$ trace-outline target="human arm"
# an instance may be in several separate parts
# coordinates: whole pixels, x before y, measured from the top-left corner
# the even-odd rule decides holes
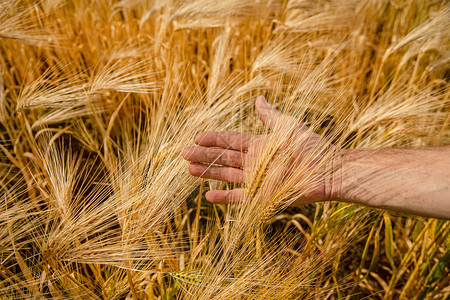
[[[340,157],[336,158],[336,167],[333,175],[330,199],[335,200],[355,203],[368,206],[392,210],[429,217],[450,219],[450,146],[434,147],[414,149],[351,150],[344,150]]]
[[[283,139],[283,135],[275,129],[285,126],[295,128],[287,141],[288,147],[295,151],[281,151],[279,161],[286,167],[276,169],[277,174],[274,178],[283,182],[288,176],[296,176],[299,180],[308,175],[308,170],[316,170],[315,186],[307,192],[298,191],[299,196],[290,204],[297,206],[320,201],[336,200],[437,218],[450,218],[450,147],[431,148],[403,150],[399,149],[373,150],[344,150],[332,145],[294,118],[283,115],[266,102],[263,97],[257,97],[256,108],[258,116],[274,132],[269,135],[253,135],[230,132],[204,132],[197,135],[194,140],[198,146],[186,148],[183,152],[183,157],[192,162],[188,169],[191,174],[203,178],[209,178],[229,182],[246,183],[260,149],[268,147],[272,140]],[[246,189],[208,191],[205,198],[214,203],[230,203],[238,201],[246,196]],[[316,159],[308,159],[313,155]],[[305,160],[310,165],[305,165]]]

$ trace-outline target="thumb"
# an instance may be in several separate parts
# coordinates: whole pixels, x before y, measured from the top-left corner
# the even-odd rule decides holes
[[[277,124],[280,124],[281,122],[290,124],[297,121],[295,118],[289,117],[284,115],[276,109],[270,104],[268,103],[264,97],[260,95],[257,97],[255,105],[257,114],[259,119],[267,126],[271,129],[274,130]]]

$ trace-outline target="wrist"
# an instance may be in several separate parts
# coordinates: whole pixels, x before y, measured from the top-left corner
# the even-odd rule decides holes
[[[331,201],[342,201],[358,203],[360,199],[359,198],[360,191],[359,190],[360,186],[354,183],[359,181],[357,177],[359,176],[358,167],[363,157],[367,156],[367,151],[354,149],[339,149],[333,157],[332,157],[329,185],[329,194],[328,199]]]
[[[337,149],[331,159],[327,169],[329,180],[326,183],[325,189],[326,191],[326,201],[336,201],[341,198],[342,184],[343,175],[342,172],[342,167],[345,155],[347,150],[341,149]]]

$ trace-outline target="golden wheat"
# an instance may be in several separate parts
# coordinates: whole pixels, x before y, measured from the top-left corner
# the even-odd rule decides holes
[[[297,208],[287,208],[296,199],[313,191],[320,180],[330,180],[336,147],[369,149],[450,145],[448,62],[449,51],[449,5],[445,1],[267,0],[114,1],[0,0],[0,297],[7,299],[52,298],[117,299],[335,299],[339,298],[410,299],[441,299],[449,296],[449,222],[386,212],[344,203],[316,203]],[[231,131],[267,136],[270,147],[259,151],[246,185],[225,183],[191,177],[180,152],[202,131]],[[254,108],[256,96],[262,94],[295,123],[279,122],[270,129],[257,120]],[[212,188],[231,189],[238,187],[248,190],[244,200],[232,205],[216,205],[205,201],[204,193]],[[324,138],[297,156],[298,145],[289,145],[291,134],[299,134],[299,121]],[[299,166],[280,180],[275,174],[293,162]],[[317,169],[309,169],[310,162],[317,162]]]

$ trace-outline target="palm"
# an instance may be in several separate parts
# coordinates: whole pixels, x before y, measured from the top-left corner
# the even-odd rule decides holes
[[[301,205],[327,199],[323,172],[320,162],[323,151],[317,151],[318,147],[324,149],[325,141],[318,135],[311,131],[295,118],[283,115],[268,104],[262,96],[257,99],[256,107],[259,118],[274,132],[267,135],[251,135],[232,132],[204,132],[197,135],[194,140],[199,146],[187,148],[183,151],[183,157],[192,162],[189,167],[189,172],[195,176],[230,182],[251,184],[253,174],[256,165],[266,158],[263,154],[278,141],[283,141],[277,145],[276,154],[272,153],[272,160],[266,171],[269,182],[266,186],[271,186],[276,189],[280,184],[289,179],[293,185],[313,172],[316,174],[314,178],[315,185],[306,192],[298,193],[292,200],[294,205]],[[219,190],[209,191],[206,195],[207,200],[216,203],[229,203],[241,200],[246,194],[246,189],[236,189],[229,191]],[[288,139],[285,134],[289,134]]]

